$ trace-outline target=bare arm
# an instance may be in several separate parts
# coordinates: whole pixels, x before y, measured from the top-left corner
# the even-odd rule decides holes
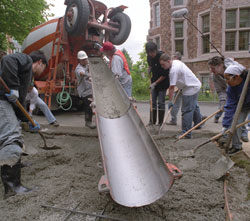
[[[173,85],[174,86],[170,86],[168,90],[169,90],[169,101],[173,101],[173,98],[175,86]]]
[[[157,84],[158,84],[167,78],[165,76],[161,76],[154,82]]]

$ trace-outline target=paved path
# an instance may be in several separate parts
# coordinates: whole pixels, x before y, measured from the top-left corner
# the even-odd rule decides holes
[[[59,112],[55,113],[55,115],[57,119],[61,126],[72,127],[82,127],[85,125],[83,112],[76,112],[72,111],[70,112]],[[207,131],[216,134],[221,132],[222,127],[221,122],[222,118],[220,118],[219,123],[214,123],[214,117],[212,117],[212,118],[208,120],[202,130],[198,130],[201,131]],[[149,103],[145,102],[138,102],[137,104],[137,108],[140,115],[145,125],[148,123],[149,119]],[[214,103],[201,102],[200,105],[201,113],[204,115],[208,116],[212,114],[216,111],[218,110],[218,104]],[[181,132],[181,119],[180,112],[179,110],[178,117],[177,126],[165,125],[164,125],[162,133],[166,133],[169,131],[179,133]],[[44,116],[34,116],[34,119],[38,121],[41,124],[45,124],[43,125],[49,124]],[[250,156],[250,142],[246,143],[244,143],[243,147],[246,153]],[[250,132],[249,134],[249,139],[250,137]]]
[[[56,117],[61,126],[80,127],[84,126],[85,125],[83,112],[73,112],[75,111],[68,112],[64,112],[60,111],[62,112],[57,112],[55,113],[55,117]],[[145,102],[138,102],[137,104],[137,108],[140,115],[144,123],[147,124],[149,120],[149,109],[150,111],[149,103]],[[200,103],[201,114],[209,116],[216,111],[217,111],[218,106],[214,103]],[[204,128],[204,129],[213,131],[214,132],[220,132],[221,128],[221,118],[218,124],[213,123],[214,118],[210,118],[207,122]],[[177,126],[166,126],[163,128],[169,130],[173,131],[177,131],[180,130],[181,121],[180,112],[180,110],[178,114],[178,119]],[[44,116],[34,116],[34,117],[39,123],[44,124],[49,124]],[[167,111],[166,109],[166,113],[167,115]]]

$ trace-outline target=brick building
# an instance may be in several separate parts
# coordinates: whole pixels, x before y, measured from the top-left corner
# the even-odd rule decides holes
[[[208,59],[216,55],[219,55],[211,45],[207,39],[209,39],[216,48],[226,57],[232,57],[248,68],[250,68],[250,55],[249,51],[250,33],[250,0],[149,0],[151,12],[150,28],[147,35],[148,40],[153,41],[157,44],[160,49],[171,55],[176,51],[180,51],[183,56],[183,60],[198,76],[201,81],[204,88],[213,88],[210,71],[207,63]],[[173,18],[172,14],[174,11],[185,7],[189,12],[187,16],[189,23],[183,16],[180,18]],[[198,30],[191,25],[190,22],[196,26],[206,37],[202,37]]]

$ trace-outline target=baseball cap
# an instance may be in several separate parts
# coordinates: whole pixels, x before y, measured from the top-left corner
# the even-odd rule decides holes
[[[244,70],[241,66],[237,65],[229,65],[226,69],[224,73],[226,74],[237,75],[241,75],[242,71]]]
[[[110,51],[114,49],[114,45],[110,42],[106,41],[108,42],[104,42],[103,45],[103,46],[100,50],[101,52],[106,51]]]

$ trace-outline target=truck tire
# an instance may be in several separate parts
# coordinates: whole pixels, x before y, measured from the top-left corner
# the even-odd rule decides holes
[[[117,33],[110,33],[109,37],[109,41],[116,45],[120,45],[126,41],[130,33],[131,29],[131,21],[129,17],[129,16],[122,12],[118,12],[120,13],[117,13],[113,16],[112,16],[110,20],[113,22],[115,22],[119,23],[119,32]]]
[[[87,26],[89,18],[90,12],[90,8],[87,0],[73,0],[69,1],[65,12],[64,19],[64,27],[67,33],[71,35],[82,35],[85,30]]]

